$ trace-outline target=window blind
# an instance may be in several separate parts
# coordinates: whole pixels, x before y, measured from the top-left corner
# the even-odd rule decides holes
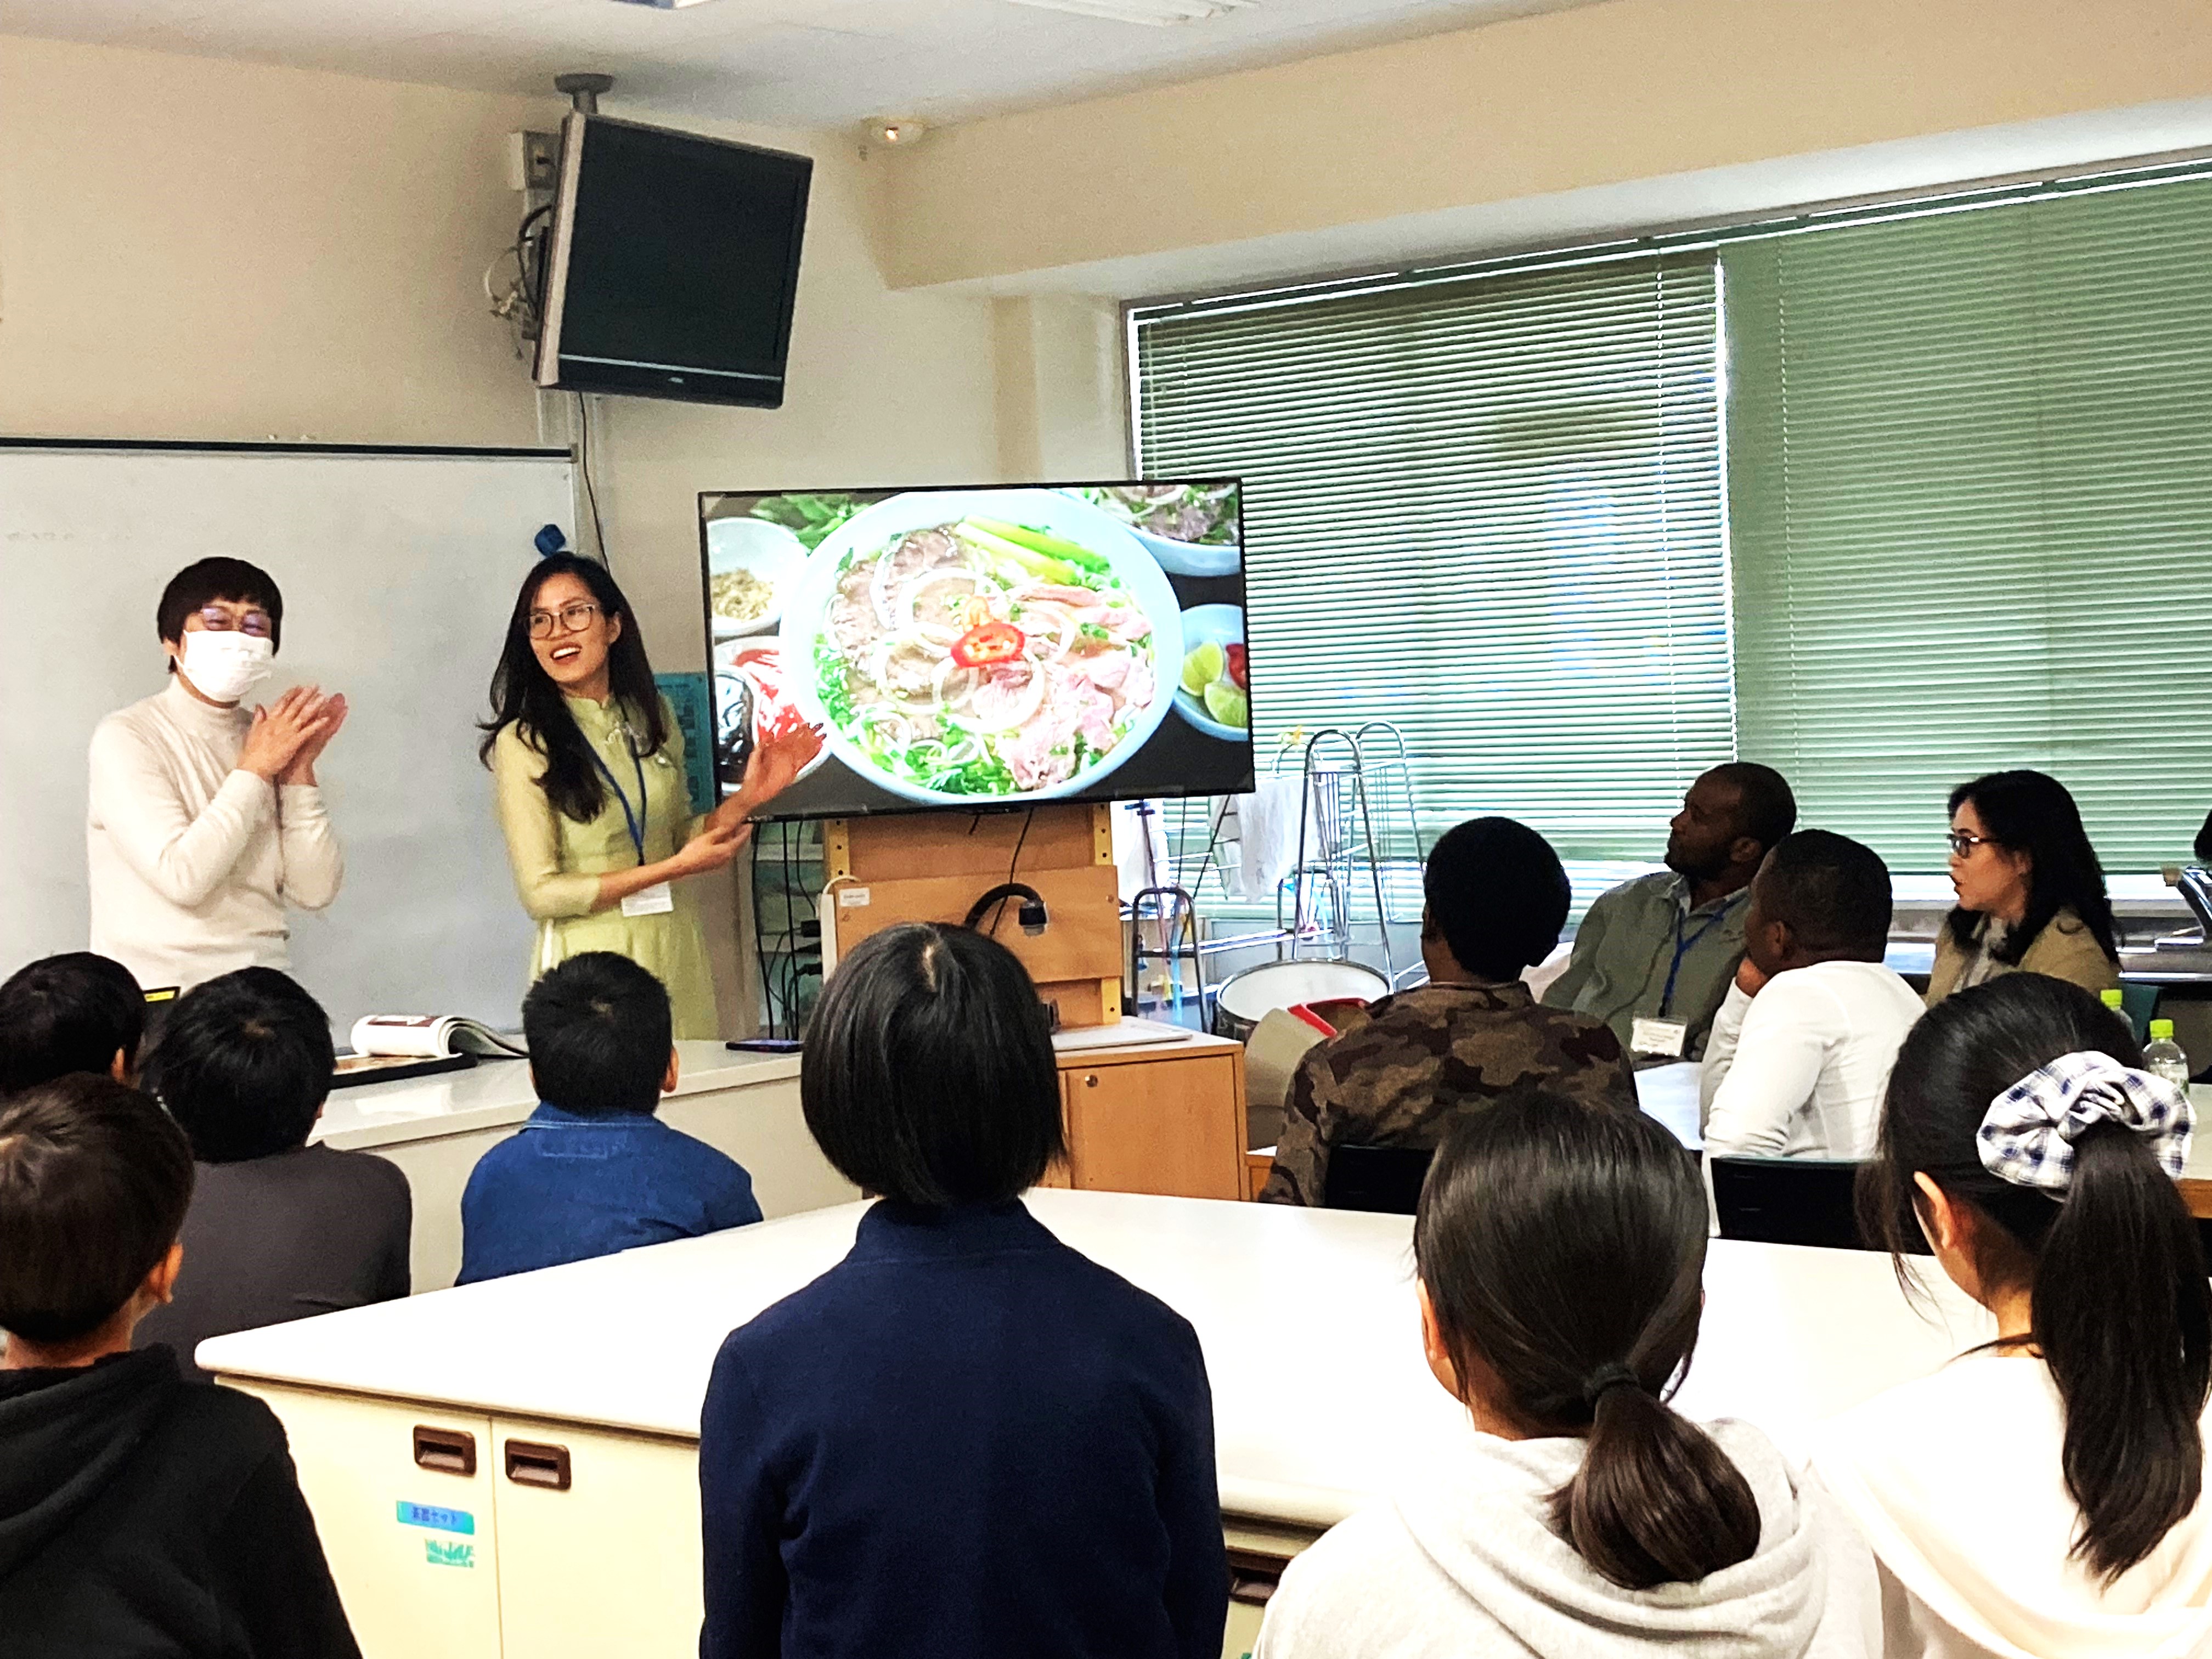
[[[1146,474],[1243,476],[1254,720],[1262,770],[1296,733],[1384,720],[1401,728],[1411,751],[1425,838],[1472,814],[1506,813],[1534,824],[1569,858],[1655,858],[1687,781],[1732,753],[1734,739],[1718,402],[1716,259],[1703,251],[1310,295],[1133,313],[1138,458]]]
[[[2017,765],[2050,770],[2073,790],[2108,870],[2143,871],[2183,859],[2212,799],[2212,615],[2203,576],[2212,550],[2212,180],[2190,179],[1741,243],[1725,248],[1729,466],[1741,748],[1791,777],[1806,821],[1865,838],[1901,869],[1941,870],[1948,791],[1978,773]]]

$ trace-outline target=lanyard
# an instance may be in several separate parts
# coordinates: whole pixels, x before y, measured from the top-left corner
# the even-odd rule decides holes
[[[1669,1018],[1680,969],[1687,951],[1699,943],[1714,927],[1723,921],[1737,902],[1737,898],[1731,897],[1710,916],[1696,933],[1685,937],[1683,928],[1686,913],[1678,908],[1674,921],[1674,945],[1672,961],[1659,1006],[1659,1018]],[[1747,896],[1747,887],[1743,896]]]
[[[648,792],[641,760],[634,741],[629,744],[636,773],[640,793],[638,808],[635,812],[618,781],[594,745],[586,744],[595,763],[614,792],[622,808],[627,830],[635,848],[640,868],[646,864],[645,816],[649,812]]]

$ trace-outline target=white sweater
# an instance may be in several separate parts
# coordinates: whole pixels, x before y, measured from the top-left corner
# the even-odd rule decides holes
[[[317,787],[275,787],[234,766],[252,717],[246,708],[218,708],[197,700],[173,678],[166,690],[108,715],[96,728],[90,745],[88,846],[92,949],[122,962],[145,987],[191,986],[244,966],[286,967],[289,958],[284,904],[319,910],[335,900],[343,878],[343,856]]]
[[[1892,1389],[1832,1420],[1823,1431],[1812,1458],[1816,1481],[1857,1528],[1879,1562],[1888,1659],[2192,1659],[2212,1651],[2212,1507],[2203,1498],[2145,1559],[2105,1587],[2069,1552],[2081,1517],[2064,1486],[2062,1466],[2063,1414],[2050,1371],[2039,1359],[1982,1353],[1960,1358],[1933,1375]]]
[[[1873,1565],[1847,1526],[1799,1486],[1773,1444],[1747,1423],[1723,1421],[1707,1425],[1749,1483],[1762,1514],[1761,1539],[1753,1557],[1698,1582],[1630,1591],[1599,1576],[1548,1523],[1548,1498],[1574,1474],[1585,1449],[1579,1438],[1510,1441],[1471,1432],[1467,1444],[1440,1449],[1434,1472],[1416,1489],[1343,1522],[1290,1564],[1268,1607],[1254,1659],[1872,1659],[1880,1652]]]
[[[1924,1008],[1920,998],[1899,975],[1881,963],[1831,960],[1777,974],[1753,999],[1732,984],[1715,1023],[1704,1063],[1701,1092],[1705,1110],[1704,1143],[1708,1154],[1863,1159],[1872,1155],[1886,1084],[1904,1038]]]

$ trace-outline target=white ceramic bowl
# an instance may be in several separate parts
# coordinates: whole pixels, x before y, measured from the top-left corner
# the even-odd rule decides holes
[[[1208,640],[1223,646],[1244,643],[1244,613],[1241,607],[1224,603],[1194,607],[1182,613],[1184,657]],[[1181,683],[1182,661],[1178,659],[1170,681],[1174,684],[1176,713],[1201,732],[1224,741],[1241,744],[1251,740],[1248,728],[1231,726],[1212,717],[1200,698],[1182,689]]]
[[[771,588],[769,604],[760,616],[740,622],[714,613],[709,595],[709,611],[714,638],[723,640],[773,631],[778,627],[791,583],[802,568],[808,554],[803,543],[787,527],[750,516],[710,520],[706,526],[708,572],[710,577],[746,570]]]
[[[1133,533],[1149,549],[1164,568],[1173,574],[1193,577],[1219,577],[1235,574],[1241,565],[1241,548],[1235,544],[1193,544],[1160,536],[1133,526]]]
[[[861,778],[917,804],[967,805],[1061,799],[1095,789],[1152,737],[1169,711],[1182,657],[1181,611],[1172,587],[1157,561],[1127,526],[1087,503],[1046,489],[915,492],[889,497],[854,514],[821,543],[792,585],[784,606],[787,694],[810,722],[823,727],[826,749]],[[872,550],[903,534],[976,516],[1030,525],[1092,550],[1105,558],[1152,623],[1154,697],[1113,751],[1065,781],[1034,790],[988,796],[935,791],[885,771],[829,718],[822,705],[813,665],[841,561],[853,550]]]

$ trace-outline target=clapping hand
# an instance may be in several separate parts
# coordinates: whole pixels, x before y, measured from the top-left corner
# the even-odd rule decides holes
[[[345,719],[348,708],[342,696],[324,696],[315,686],[293,687],[270,705],[258,707],[235,765],[272,783],[313,782],[313,763]]]

